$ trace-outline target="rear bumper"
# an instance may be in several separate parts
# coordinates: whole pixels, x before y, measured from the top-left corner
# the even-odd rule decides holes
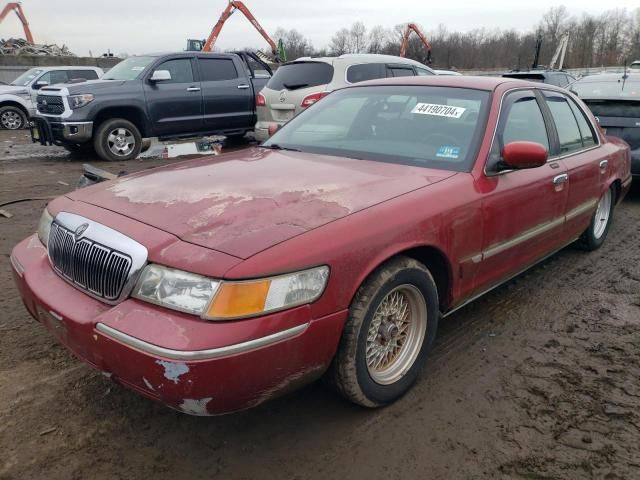
[[[274,120],[268,121],[262,121],[258,121],[255,126],[254,133],[256,140],[260,142],[264,142],[270,138],[269,131],[269,127],[281,128],[286,122],[279,122]]]
[[[640,176],[640,148],[636,149],[631,151],[631,171],[632,175],[636,176]]]
[[[46,145],[56,145],[66,143],[78,144],[87,142],[91,140],[93,132],[93,122],[66,122],[54,121],[38,116],[32,117],[33,125],[31,131],[32,141]]]
[[[115,306],[105,304],[88,296],[63,281],[50,267],[46,251],[35,235],[16,245],[11,255],[11,262],[16,284],[27,309],[57,340],[79,358],[115,381],[184,413],[199,415],[221,414],[249,408],[319,377],[327,368],[335,352],[346,316],[344,311],[316,319],[312,318],[309,305],[251,320],[230,322],[207,322],[130,298]]]

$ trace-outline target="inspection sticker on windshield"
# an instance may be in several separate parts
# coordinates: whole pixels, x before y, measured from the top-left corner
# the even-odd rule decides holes
[[[460,152],[460,147],[446,146],[442,146],[438,148],[436,153],[436,157],[445,158],[450,158],[455,159],[459,158]]]
[[[456,107],[452,106],[435,104],[423,103],[417,103],[410,113],[430,115],[446,117],[451,118],[460,118],[466,109],[461,107]]]

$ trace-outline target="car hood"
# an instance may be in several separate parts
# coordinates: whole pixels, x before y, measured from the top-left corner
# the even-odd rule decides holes
[[[119,80],[90,80],[69,84],[59,84],[45,88],[41,91],[60,91],[65,88],[69,94],[87,93],[98,92],[102,90],[120,86],[125,83],[125,81]]]
[[[274,245],[328,223],[406,193],[453,176],[455,172],[312,154],[252,148],[244,151],[179,163],[135,174],[72,192],[70,198],[113,211],[173,234],[183,240],[241,258],[246,258]]]
[[[28,93],[28,87],[22,86],[4,85],[0,85],[0,95],[7,94],[14,94],[12,95],[24,94]]]

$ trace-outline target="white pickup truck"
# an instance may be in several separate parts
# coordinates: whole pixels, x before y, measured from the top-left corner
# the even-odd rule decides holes
[[[45,86],[72,82],[98,79],[103,76],[103,69],[96,67],[74,66],[59,66],[55,67],[36,67],[25,72],[8,85],[0,85],[0,127],[13,130],[20,129],[26,127],[29,119],[36,111],[36,97],[39,89]]]

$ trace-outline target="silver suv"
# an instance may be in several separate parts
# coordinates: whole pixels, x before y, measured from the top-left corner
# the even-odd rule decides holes
[[[257,122],[255,128],[255,136],[258,141],[265,141],[277,129],[301,111],[310,106],[335,89],[362,81],[388,77],[434,75],[434,70],[414,60],[395,56],[372,54],[346,54],[338,57],[303,57],[280,66],[268,83],[256,97]]]

